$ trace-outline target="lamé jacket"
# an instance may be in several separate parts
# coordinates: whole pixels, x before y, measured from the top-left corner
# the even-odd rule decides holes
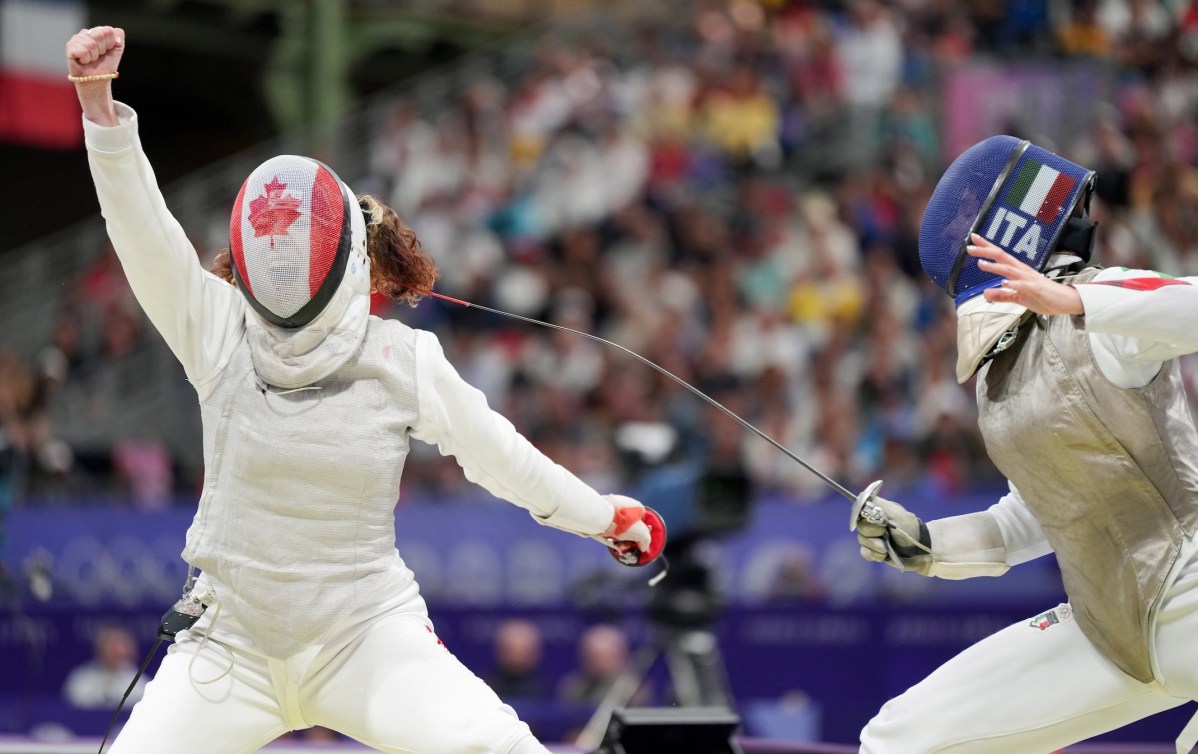
[[[1124,672],[1145,683],[1153,679],[1151,648],[1153,619],[1159,600],[1169,582],[1184,540],[1198,529],[1198,431],[1191,416],[1179,362],[1171,358],[1158,363],[1158,372],[1142,386],[1126,387],[1108,379],[1092,346],[1092,332],[1103,329],[1103,304],[1130,308],[1136,301],[1151,308],[1152,292],[1174,284],[1186,286],[1192,307],[1192,285],[1155,276],[1133,278],[1118,270],[1104,273],[1106,280],[1094,280],[1099,273],[1091,268],[1073,281],[1087,302],[1087,316],[1032,317],[1020,330],[1016,342],[980,369],[977,384],[979,421],[989,454],[1038,523],[1059,564],[1078,626],[1095,646]],[[1129,335],[1151,320],[1140,311],[1123,329]],[[1165,352],[1153,354],[1153,345],[1139,344],[1141,360],[1148,365]],[[1189,345],[1173,342],[1158,350],[1189,350]],[[1135,358],[1135,347],[1113,357]],[[1166,340],[1172,324],[1156,328]]]

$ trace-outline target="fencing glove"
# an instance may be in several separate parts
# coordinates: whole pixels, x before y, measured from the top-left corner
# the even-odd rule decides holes
[[[612,494],[603,496],[613,507],[613,518],[611,524],[602,536],[618,542],[631,544],[641,551],[648,551],[651,546],[651,533],[644,522],[645,508],[642,503],[630,497]]]
[[[609,545],[613,557],[622,564],[630,566],[644,566],[656,560],[663,552],[666,542],[666,529],[664,520],[656,511],[631,498],[620,495],[605,495],[604,497],[614,508],[612,523],[604,533],[597,538]]]
[[[983,576],[998,576],[1008,570],[1004,540],[996,519],[988,510],[930,521],[926,524],[899,504],[877,496],[881,482],[875,482],[859,495],[854,506],[852,528],[856,529],[862,557],[870,561],[885,562],[900,570],[910,570],[922,575],[954,580]]]
[[[878,497],[876,493],[879,483],[873,483],[858,499],[861,509],[855,521],[861,556],[867,560],[886,563],[900,570],[914,571],[922,575],[928,575],[934,561],[931,536],[927,526],[916,516],[897,503]]]

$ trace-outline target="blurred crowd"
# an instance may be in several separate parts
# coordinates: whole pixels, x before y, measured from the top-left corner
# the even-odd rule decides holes
[[[1103,263],[1198,275],[1198,128],[1198,4],[1176,0],[852,0],[848,2],[726,0],[696,4],[686,18],[544,42],[520,77],[479,77],[439,107],[396,97],[373,137],[370,172],[350,183],[391,203],[416,231],[441,268],[440,293],[607,338],[651,359],[721,402],[830,476],[853,488],[884,476],[889,487],[951,492],[1000,482],[977,433],[971,385],[955,382],[955,322],[950,300],[920,272],[916,239],[923,208],[950,154],[945,137],[945,80],[965,64],[1091,66],[1107,94],[1071,133],[1044,134],[1015,117],[1002,126],[1098,171],[1099,258]],[[138,400],[149,381],[183,382],[132,300],[111,252],[64,294],[52,342],[31,362],[0,353],[0,502],[105,495],[151,507],[177,497],[190,500],[201,479],[195,397],[172,388],[167,405]],[[756,491],[803,501],[825,493],[821,481],[659,372],[592,340],[441,301],[427,300],[409,311],[376,300],[375,313],[437,332],[457,369],[539,447],[600,489],[627,489],[656,468],[689,461],[744,470]],[[403,480],[408,490],[432,495],[463,492],[468,484],[452,462],[416,444]]]

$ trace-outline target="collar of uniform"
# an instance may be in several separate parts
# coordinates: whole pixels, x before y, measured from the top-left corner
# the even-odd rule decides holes
[[[370,314],[370,305],[367,273],[365,289],[358,275],[346,274],[333,298],[322,312],[306,326],[293,329],[279,327],[266,322],[249,306],[245,307],[246,332],[255,372],[262,381],[276,387],[290,389],[308,386],[332,373],[353,355],[364,337]]]
[[[957,307],[957,343],[958,355],[956,374],[959,383],[963,383],[970,379],[991,352],[1002,335],[1016,326],[1031,312],[1022,305],[1006,302],[989,302],[981,295],[977,295]],[[1045,276],[1055,280],[1064,280],[1075,275],[1084,260],[1068,252],[1058,252],[1050,257],[1045,266]]]
[[[964,383],[970,379],[1004,333],[1016,327],[1029,310],[1022,305],[1006,302],[991,302],[979,295],[960,305],[957,310],[957,356],[956,375],[959,383]]]

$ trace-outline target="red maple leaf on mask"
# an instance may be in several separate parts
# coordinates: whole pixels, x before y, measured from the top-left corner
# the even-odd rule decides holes
[[[299,207],[302,201],[297,197],[284,195],[287,184],[281,183],[277,176],[264,186],[264,194],[250,202],[249,222],[253,226],[255,237],[285,235],[293,222],[300,217]]]

